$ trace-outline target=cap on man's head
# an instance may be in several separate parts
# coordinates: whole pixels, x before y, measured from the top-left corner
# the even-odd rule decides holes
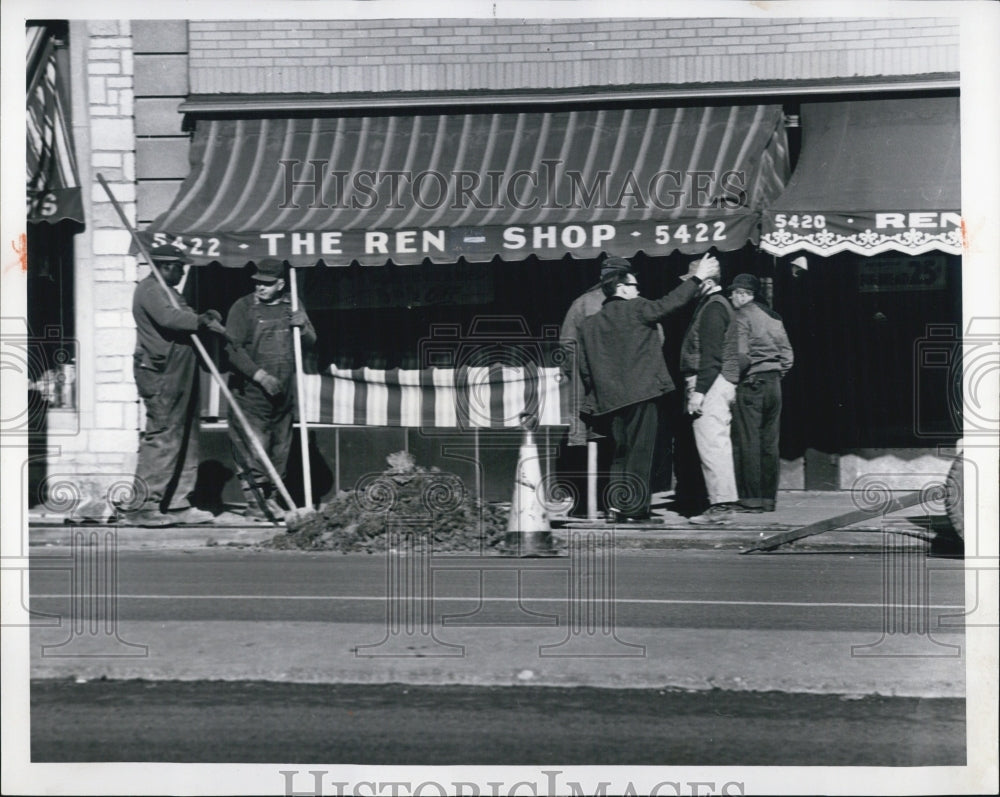
[[[751,292],[756,295],[760,289],[760,281],[756,276],[745,273],[737,275],[733,280],[728,289],[730,290],[741,289]]]
[[[256,271],[251,277],[254,281],[270,283],[276,282],[279,278],[283,278],[284,274],[284,265],[282,261],[271,258],[267,258],[261,260],[255,264]]]
[[[632,271],[631,263],[624,257],[613,256],[607,258],[601,265],[600,277],[602,281],[607,276],[613,273]]]
[[[173,245],[160,245],[150,250],[150,257],[156,263],[179,262],[183,264],[187,264],[192,262],[183,250]]]

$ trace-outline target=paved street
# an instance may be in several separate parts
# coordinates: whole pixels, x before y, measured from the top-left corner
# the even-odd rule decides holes
[[[965,762],[965,705],[963,699],[877,698],[845,699],[839,696],[714,691],[693,693],[659,690],[611,690],[583,688],[313,685],[233,682],[97,682],[39,681],[32,686],[32,758],[37,761],[256,762],[305,762],[393,764],[723,765],[743,766],[790,765],[894,766],[957,765]],[[305,766],[295,786],[300,795],[313,784]],[[261,784],[261,793],[281,790],[280,774]]]
[[[887,559],[880,554],[755,556],[698,551],[632,553],[599,548],[556,559],[519,560],[460,556],[356,556],[215,549],[185,552],[118,552],[116,560],[104,558],[100,549],[32,550],[31,607],[41,615],[32,633],[33,677],[268,679],[313,682],[530,684],[744,689],[959,697],[965,695],[960,609],[964,601],[962,562],[910,554]],[[101,584],[117,580],[117,601],[101,593]]]
[[[525,560],[458,556],[312,554],[213,548],[184,551],[123,551],[107,559],[100,548],[33,548],[29,605],[39,614],[31,634],[32,744],[36,755],[49,760],[302,761],[535,763],[540,762],[855,764],[901,765],[959,763],[964,759],[965,659],[960,617],[964,600],[962,562],[911,553],[888,559],[875,553],[748,556],[719,551],[622,551],[590,549],[566,558]],[[100,588],[115,583],[117,600]]]
[[[877,553],[749,556],[703,551],[596,552],[591,559],[514,559],[453,555],[436,556],[428,564],[433,580],[433,594],[414,586],[418,598],[432,598],[434,625],[454,626],[457,616],[479,610],[483,616],[477,627],[507,620],[508,625],[565,625],[570,583],[590,571],[614,582],[614,613],[619,627],[765,629],[878,632],[884,625],[887,602],[914,604],[906,613],[941,630],[964,602],[962,561],[912,556],[901,560],[917,568],[906,591],[893,594],[886,580],[884,558]],[[299,621],[333,623],[378,623],[386,617],[387,580],[400,556],[281,552],[205,549],[183,552],[118,552],[118,616],[121,621]],[[68,615],[72,560],[33,548],[31,586],[32,609]],[[108,604],[96,601],[87,607],[102,617]],[[603,601],[604,584],[589,584]],[[587,595],[575,595],[574,601],[586,601]]]

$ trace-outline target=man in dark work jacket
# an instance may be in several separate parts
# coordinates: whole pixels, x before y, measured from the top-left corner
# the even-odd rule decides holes
[[[227,352],[232,368],[230,386],[256,436],[261,443],[279,476],[284,479],[292,438],[292,428],[295,403],[295,363],[293,347],[293,328],[300,327],[303,345],[310,346],[316,342],[316,334],[304,309],[292,310],[284,276],[284,264],[279,260],[267,258],[257,262],[253,276],[254,292],[235,301],[227,317]],[[282,509],[273,498],[276,486],[254,451],[247,443],[241,430],[230,424],[230,440],[237,463],[246,467],[257,491],[264,499],[272,515],[280,516]],[[266,515],[256,504],[254,488],[247,485],[244,492],[248,502],[247,517],[262,520]]]
[[[183,269],[190,261],[182,250],[171,245],[161,245],[151,250],[152,267],[159,272],[168,288],[164,289],[152,273],[138,283],[134,293],[132,310],[136,328],[136,344],[133,361],[133,372],[138,393],[145,405],[146,425],[140,436],[136,473],[137,508],[122,517],[132,525],[147,527],[198,524],[213,521],[212,513],[193,507],[191,497],[195,487],[199,462],[198,360],[191,334],[204,328],[221,335],[225,333],[219,312],[212,310],[198,315],[175,290],[183,275]]]
[[[650,494],[649,487],[657,428],[657,399],[675,389],[662,355],[662,345],[656,325],[667,316],[699,296],[701,281],[719,271],[718,260],[705,256],[698,265],[692,278],[665,296],[655,301],[640,298],[637,278],[632,272],[615,272],[602,279],[602,289],[606,298],[600,312],[586,319],[580,329],[581,353],[579,367],[588,396],[590,414],[606,422],[615,445],[609,490],[609,514],[612,520],[641,520],[649,517]]]

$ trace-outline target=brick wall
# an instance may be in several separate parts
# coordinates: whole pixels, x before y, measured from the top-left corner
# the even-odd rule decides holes
[[[51,475],[72,474],[84,505],[101,506],[110,485],[126,480],[133,470],[140,419],[138,401],[131,371],[131,358],[135,337],[130,303],[137,276],[136,259],[128,254],[130,239],[95,176],[102,173],[133,224],[136,212],[133,56],[129,22],[118,21],[72,22],[70,44],[74,66],[72,84],[75,141],[83,190],[86,228],[77,238],[74,284],[80,357],[78,365],[79,409],[79,433],[52,438],[61,452],[49,462]]]
[[[554,88],[655,83],[688,83],[850,77],[958,72],[958,20],[933,18],[785,19],[720,18],[716,19],[669,19],[522,21],[481,19],[407,20],[190,21],[190,88],[192,93],[439,91],[474,89]]]

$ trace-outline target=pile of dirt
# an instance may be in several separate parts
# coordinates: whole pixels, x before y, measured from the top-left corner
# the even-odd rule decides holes
[[[413,548],[429,546],[436,552],[456,551],[501,552],[507,529],[509,505],[485,503],[472,498],[459,476],[434,468],[426,469],[417,465],[409,452],[397,452],[387,457],[389,468],[381,474],[374,474],[361,480],[353,490],[341,492],[329,502],[322,504],[312,516],[293,532],[276,535],[269,545],[274,548],[373,553],[393,548],[403,552]]]

